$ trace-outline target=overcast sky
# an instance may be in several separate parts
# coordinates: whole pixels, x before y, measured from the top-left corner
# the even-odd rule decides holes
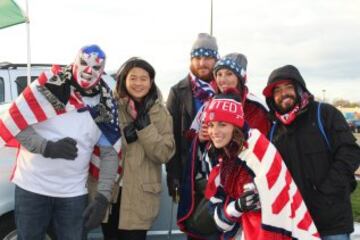
[[[217,39],[221,56],[233,52],[241,52],[248,57],[248,84],[251,91],[260,96],[271,70],[286,64],[292,64],[299,68],[311,92],[316,96],[322,98],[324,92],[327,99],[342,98],[360,102],[360,0],[253,0],[249,1],[235,0],[214,0],[214,35]],[[191,46],[199,32],[210,32],[210,0],[96,0],[28,0],[29,5],[32,63],[56,63],[67,64],[72,62],[79,48],[84,45],[96,43],[103,48],[107,55],[106,71],[115,71],[127,59],[132,56],[139,56],[149,61],[157,71],[156,81],[166,96],[171,86],[184,77],[188,71]],[[16,26],[0,30],[0,61],[26,62],[26,24]],[[19,5],[25,10],[25,0],[16,0]]]

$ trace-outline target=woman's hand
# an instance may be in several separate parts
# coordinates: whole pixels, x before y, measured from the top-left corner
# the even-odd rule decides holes
[[[246,191],[241,195],[239,199],[236,200],[235,205],[236,210],[240,212],[247,212],[253,210],[258,210],[260,209],[260,205],[259,196],[257,192],[258,191],[252,190],[248,191]]]

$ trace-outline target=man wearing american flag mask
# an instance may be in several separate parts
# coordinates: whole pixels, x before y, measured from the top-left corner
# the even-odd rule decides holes
[[[22,92],[6,112],[0,116],[0,145],[10,145],[19,147],[16,166],[11,180],[16,184],[15,193],[15,216],[19,239],[33,240],[44,239],[46,231],[51,222],[57,239],[68,240],[72,239],[76,240],[83,239],[86,231],[96,227],[100,224],[106,212],[113,182],[116,176],[119,163],[118,157],[121,145],[116,103],[113,99],[111,91],[101,77],[103,73],[105,64],[105,53],[96,45],[91,45],[81,48],[74,63],[65,67],[53,66],[50,72],[45,72]],[[85,184],[90,170],[99,180],[97,192],[93,201],[88,204],[88,191]],[[96,162],[90,162],[95,153],[98,157]]]

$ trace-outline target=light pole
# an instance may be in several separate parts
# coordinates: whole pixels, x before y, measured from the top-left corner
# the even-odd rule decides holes
[[[211,0],[211,9],[210,24],[210,34],[212,37],[213,33],[213,0]]]
[[[323,102],[325,102],[325,97],[326,89],[323,89],[322,92],[323,96],[322,97]]]

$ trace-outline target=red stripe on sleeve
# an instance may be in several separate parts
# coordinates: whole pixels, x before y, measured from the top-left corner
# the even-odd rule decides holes
[[[14,138],[14,137],[5,125],[3,121],[2,120],[1,118],[0,120],[0,136],[4,141],[6,143],[10,141],[10,140]]]
[[[23,93],[23,95],[30,108],[34,114],[38,122],[41,122],[47,119],[46,115],[45,113],[36,99],[30,87],[26,87]]]
[[[96,179],[100,178],[99,177],[99,168],[97,166],[90,162],[89,171],[90,174]]]
[[[97,146],[95,146],[93,152],[93,154],[97,156],[98,158],[100,155],[100,148]]]
[[[23,129],[27,128],[28,124],[27,122],[19,110],[16,104],[14,103],[13,103],[9,110],[10,115],[16,124],[17,126],[20,130],[25,130]]]

